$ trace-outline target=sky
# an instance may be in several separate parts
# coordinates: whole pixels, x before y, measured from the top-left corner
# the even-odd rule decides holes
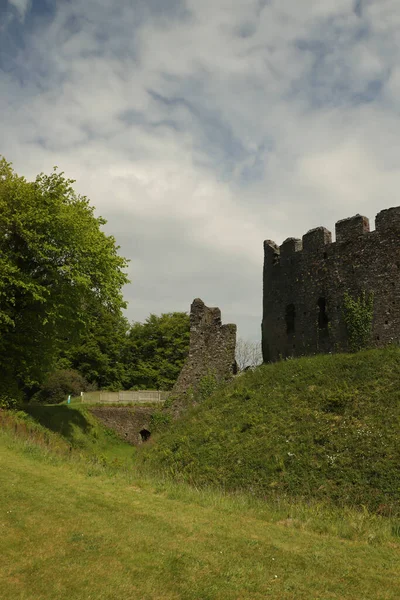
[[[221,307],[223,321],[237,323],[239,337],[257,342],[261,334],[263,239],[271,239],[280,244],[286,237],[301,237],[307,230],[322,225],[334,232],[335,221],[360,213],[370,218],[372,229],[378,211],[400,204],[396,194],[400,186],[400,2],[394,0],[149,0],[0,0],[0,152],[28,181],[56,165],[76,182],[75,189],[89,198],[97,213],[107,219],[106,231],[117,239],[121,254],[128,258],[130,283],[124,290],[129,321],[144,321],[149,314],[188,310],[193,299],[200,296],[207,305]]]

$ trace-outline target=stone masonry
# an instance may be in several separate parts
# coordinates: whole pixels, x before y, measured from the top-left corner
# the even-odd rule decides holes
[[[374,231],[370,232],[369,220],[360,214],[336,223],[336,240],[333,244],[330,231],[322,227],[309,231],[301,239],[289,238],[279,247],[270,240],[264,241],[263,304],[262,341],[264,362],[269,362],[285,357],[325,352],[344,351],[348,349],[348,338],[343,316],[343,303],[346,292],[355,299],[363,293],[373,293],[374,301],[371,345],[377,347],[400,341],[400,206],[381,211],[376,218]]]
[[[115,432],[119,437],[133,445],[139,445],[148,440],[151,435],[151,416],[155,409],[151,407],[132,407],[110,406],[97,406],[89,408],[90,412],[104,425]]]
[[[229,380],[237,371],[235,356],[236,340],[236,325],[230,324],[222,325],[220,308],[208,308],[201,299],[195,299],[191,305],[190,318],[190,343],[189,354],[175,385],[171,395],[178,398],[184,396],[190,389],[195,391],[201,379],[210,374],[215,375],[218,380]]]

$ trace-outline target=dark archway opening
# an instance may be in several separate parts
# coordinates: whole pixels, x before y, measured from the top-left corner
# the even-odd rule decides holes
[[[318,329],[328,331],[329,318],[326,311],[326,302],[325,298],[321,297],[320,297],[318,301],[319,312],[318,319]]]
[[[295,319],[296,315],[295,308],[294,304],[289,304],[286,308],[285,316],[286,326],[286,331],[287,335],[293,335],[295,331]]]
[[[142,429],[139,433],[142,442],[146,442],[151,436],[151,432],[146,429]]]

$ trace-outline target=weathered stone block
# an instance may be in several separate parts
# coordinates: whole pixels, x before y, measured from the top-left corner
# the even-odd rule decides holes
[[[335,227],[336,231],[336,242],[350,242],[361,235],[370,231],[369,221],[368,218],[358,214],[353,217],[341,220],[337,222]]]
[[[307,251],[314,251],[318,250],[323,249],[325,245],[332,243],[332,236],[331,232],[327,229],[323,227],[318,227],[307,232],[303,237],[303,249]]]

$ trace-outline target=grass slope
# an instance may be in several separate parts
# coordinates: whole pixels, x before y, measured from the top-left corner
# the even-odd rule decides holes
[[[103,426],[91,413],[86,406],[72,406],[64,404],[46,405],[31,405],[21,405],[22,410],[16,411],[0,411],[0,427],[6,430],[14,431],[18,436],[36,444],[44,450],[49,449],[54,453],[67,456],[72,453],[75,457],[79,457],[112,467],[132,468],[135,455],[135,448],[123,441],[112,431]]]
[[[135,449],[122,440],[113,432],[102,425],[91,413],[86,405],[69,405],[65,404],[51,405],[28,405],[22,405],[23,411],[19,412],[21,424],[25,423],[28,429],[36,426],[37,431],[42,426],[42,431],[48,431],[59,434],[59,438],[68,443],[73,450],[83,452],[105,462],[117,464],[128,464],[132,466]]]
[[[229,489],[239,488],[264,496],[272,495],[332,500],[341,505],[366,506],[383,514],[398,513],[400,496],[400,446],[399,442],[400,410],[400,348],[364,352],[353,355],[323,355],[286,361],[264,366],[238,377],[233,384],[219,391],[176,423],[151,447],[144,450],[143,460],[157,469],[161,468],[178,478],[197,484],[213,484]]]
[[[0,597],[9,600],[76,600],[125,598],[143,600],[235,600],[239,599],[304,600],[352,600],[357,597],[378,600],[396,600],[400,586],[400,560],[398,538],[383,533],[388,519],[347,514],[348,526],[353,519],[360,524],[365,521],[383,535],[382,540],[368,536],[369,543],[356,535],[352,541],[342,539],[336,535],[321,535],[304,527],[295,519],[287,519],[261,502],[204,491],[198,492],[185,486],[142,479],[133,473],[108,477],[106,471],[50,452],[55,439],[51,438],[47,451],[35,440],[12,428],[2,428],[0,432],[0,547],[2,559],[0,573]]]

